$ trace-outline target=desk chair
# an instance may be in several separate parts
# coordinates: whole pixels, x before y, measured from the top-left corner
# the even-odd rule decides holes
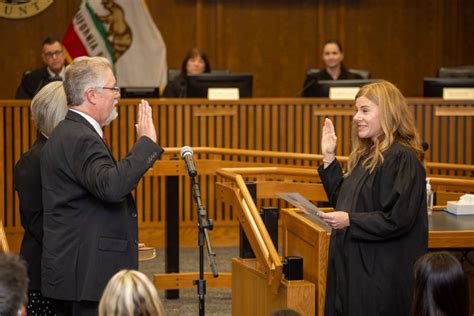
[[[168,69],[168,84],[174,80],[174,79],[180,75],[181,70],[179,69]],[[214,69],[210,71],[212,72],[210,73],[217,74],[228,74],[231,72],[227,69]]]
[[[462,65],[464,66],[450,67],[441,67],[438,71],[438,77],[443,78],[474,78],[474,65]]]
[[[371,77],[371,75],[369,71],[364,69],[348,69],[349,72],[359,75],[363,78],[361,79],[370,79]],[[311,68],[307,70],[307,75],[317,73],[321,71],[321,69],[317,68]]]

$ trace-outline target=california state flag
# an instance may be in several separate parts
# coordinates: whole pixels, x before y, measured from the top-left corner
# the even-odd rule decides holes
[[[167,73],[166,52],[166,47],[159,31],[154,23],[144,0],[83,0],[66,33],[63,40],[69,61],[78,56],[102,56],[108,58],[114,66],[118,85],[125,87],[165,86]]]

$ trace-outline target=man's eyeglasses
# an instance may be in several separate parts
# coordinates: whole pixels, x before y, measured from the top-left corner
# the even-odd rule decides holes
[[[120,87],[119,87],[115,85],[116,86],[110,87],[96,87],[99,89],[103,89],[112,90],[117,93],[121,92],[120,91]]]
[[[59,51],[50,52],[42,54],[44,55],[46,59],[51,59],[57,57],[58,57],[63,54],[63,51],[61,50],[57,50]]]

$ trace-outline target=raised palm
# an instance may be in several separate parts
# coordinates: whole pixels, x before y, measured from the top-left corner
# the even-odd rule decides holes
[[[326,118],[325,121],[323,128],[322,135],[321,144],[322,154],[325,156],[335,155],[335,152],[337,142],[337,138],[335,134],[335,131],[334,126],[332,122],[329,118]]]

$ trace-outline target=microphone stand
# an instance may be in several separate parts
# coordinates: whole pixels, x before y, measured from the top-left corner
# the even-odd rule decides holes
[[[199,315],[202,316],[205,314],[205,301],[204,297],[206,293],[206,281],[204,277],[204,239],[206,242],[210,267],[214,277],[218,277],[217,266],[215,260],[216,253],[212,250],[209,238],[208,231],[213,229],[213,220],[207,218],[207,213],[206,209],[201,202],[201,198],[199,184],[195,177],[191,177],[193,195],[198,207],[198,233],[199,255],[199,280],[193,280],[193,284],[197,286],[197,290],[199,298]]]

